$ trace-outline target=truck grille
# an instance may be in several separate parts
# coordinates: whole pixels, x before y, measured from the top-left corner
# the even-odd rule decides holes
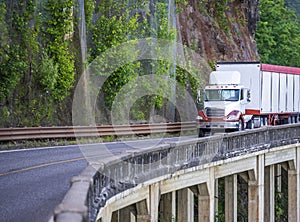
[[[206,116],[209,117],[223,117],[225,113],[225,110],[224,109],[212,108],[206,108]]]

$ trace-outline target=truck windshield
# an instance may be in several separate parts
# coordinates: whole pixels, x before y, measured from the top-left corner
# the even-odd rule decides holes
[[[240,90],[238,89],[211,89],[205,91],[205,101],[238,101],[239,99]]]

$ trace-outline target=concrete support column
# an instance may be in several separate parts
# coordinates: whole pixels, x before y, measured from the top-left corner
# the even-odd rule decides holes
[[[257,176],[258,180],[258,196],[259,194],[258,201],[258,221],[265,221],[264,216],[264,202],[265,204],[264,197],[264,181],[265,171],[264,173],[265,165],[265,155],[259,155],[258,158],[258,168],[257,166],[258,174]]]
[[[257,163],[256,172],[250,171],[249,171],[248,192],[248,221],[255,222],[265,221],[264,218],[264,167],[265,163],[264,159],[264,155],[259,155],[257,158]]]
[[[104,220],[104,219],[108,221],[111,221],[112,219],[112,212],[110,208],[111,207],[106,207],[103,214],[103,219],[102,217],[101,222],[105,221]]]
[[[210,168],[209,173],[209,179],[207,185],[210,198],[209,205],[210,203],[210,214],[209,219],[210,217],[210,222],[214,222],[215,220],[216,207],[217,207],[215,203],[216,187],[215,170],[215,168]]]
[[[188,188],[183,188],[185,189],[178,190],[178,222],[194,222],[194,193]]]
[[[149,196],[150,194],[148,206],[149,206],[149,213],[151,216],[150,222],[157,222],[158,220],[159,205],[160,197],[160,193],[159,184],[157,183],[153,185],[150,185],[149,188]]]
[[[210,220],[210,198],[207,185],[205,182],[204,184],[202,184],[198,185],[198,221],[201,222],[209,222]]]
[[[225,177],[225,221],[228,222],[236,222],[237,220],[237,174]]]
[[[270,168],[270,222],[275,222],[275,190],[276,192],[275,187],[275,165],[271,165]]]
[[[258,186],[257,181],[253,180],[249,180],[248,183],[248,221],[255,222],[259,222],[258,219]]]
[[[276,171],[275,169],[276,176],[275,174],[277,185],[276,190],[279,192],[281,192],[282,188],[281,183],[282,175],[281,175],[282,173],[281,164],[277,164],[276,167]]]
[[[297,220],[297,172],[295,168],[294,161],[290,161],[289,163],[288,178],[288,221],[291,222],[296,222]]]
[[[265,168],[265,189],[264,187],[265,193],[265,217],[265,221],[267,221],[274,222],[275,220],[275,167],[276,166],[272,165]]]
[[[296,194],[297,198],[297,221],[300,221],[300,147],[299,145],[296,149],[296,164],[297,180],[297,196]]]
[[[271,181],[270,167],[269,166],[265,168],[265,178],[264,182],[265,184],[264,188],[265,202],[264,215],[264,219],[271,222],[270,217],[270,208],[271,202],[270,204],[271,194],[270,180]]]
[[[173,191],[172,194],[172,213],[174,220],[176,217],[176,191]]]

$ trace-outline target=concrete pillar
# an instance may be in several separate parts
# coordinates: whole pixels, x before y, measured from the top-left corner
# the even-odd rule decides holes
[[[107,221],[111,221],[112,219],[112,212],[110,208],[110,207],[107,206],[104,210],[103,216],[101,220],[101,222],[105,221],[103,220]]]
[[[272,165],[265,168],[265,173],[264,199],[264,219],[265,221],[274,222],[275,220],[275,167],[276,166]]]
[[[275,187],[275,165],[271,165],[270,168],[270,222],[275,222],[275,190],[276,192]]]
[[[296,172],[294,161],[290,161],[289,163],[288,176],[288,221],[291,222],[296,222],[297,220],[297,170]]]
[[[166,222],[172,222],[172,218],[174,218],[174,215],[172,213],[172,193],[168,193],[161,196],[160,207],[160,220]]]
[[[176,217],[176,191],[173,191],[172,194],[172,213],[174,220]]]
[[[270,183],[271,177],[270,172],[270,168],[269,166],[265,168],[265,179],[264,184],[265,182],[264,191],[265,204],[264,213],[264,219],[271,222],[270,217],[270,208],[271,190]]]
[[[158,221],[158,217],[159,209],[160,193],[159,184],[157,183],[153,185],[150,185],[149,188],[149,196],[150,194],[148,206],[149,206],[149,213],[151,216],[151,222],[156,222]]]
[[[296,194],[297,198],[297,221],[300,221],[300,147],[299,145],[296,149],[296,164],[297,180],[297,196]]]
[[[278,164],[277,163],[275,172],[276,176],[275,174],[276,179],[277,187],[276,185],[276,190],[279,192],[281,192],[282,188],[281,183],[282,175],[281,175],[282,173],[281,164]]]
[[[215,215],[217,207],[215,203],[216,185],[215,172],[215,168],[210,168],[209,173],[209,179],[207,185],[210,198],[210,202],[209,200],[210,206],[210,214],[209,219],[210,217],[210,222],[214,222],[215,220]]]
[[[257,181],[253,180],[249,180],[248,183],[248,221],[255,222],[259,222],[258,219],[258,186]]]
[[[185,189],[178,190],[178,216],[177,221],[180,222],[194,222],[194,193],[188,188],[183,188]]]
[[[198,185],[198,221],[201,222],[209,222],[210,220],[210,198],[207,185],[205,182],[204,184],[202,184]]]
[[[257,159],[258,159],[257,162],[258,168],[257,166],[258,176],[257,174],[258,182],[258,217],[258,221],[265,221],[264,216],[264,202],[265,204],[264,197],[264,181],[265,171],[264,173],[265,165],[265,155],[259,155]]]
[[[256,166],[256,171],[252,171],[252,170],[248,172],[249,176],[248,187],[248,221],[255,222],[265,221],[264,218],[264,178],[265,156],[260,154],[257,158]]]
[[[225,221],[228,222],[236,222],[237,220],[237,174],[225,177]]]

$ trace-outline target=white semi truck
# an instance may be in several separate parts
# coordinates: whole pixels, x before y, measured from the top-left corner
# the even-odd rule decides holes
[[[226,63],[216,63],[216,70],[210,74],[209,83],[205,88],[204,93],[204,108],[198,112],[197,120],[199,121],[199,125],[198,129],[199,137],[201,137],[216,131],[228,131],[249,129],[261,127],[263,125],[274,125],[290,123],[295,123],[299,121],[300,107],[300,68],[263,64],[256,62],[240,62],[234,63],[226,62]]]

